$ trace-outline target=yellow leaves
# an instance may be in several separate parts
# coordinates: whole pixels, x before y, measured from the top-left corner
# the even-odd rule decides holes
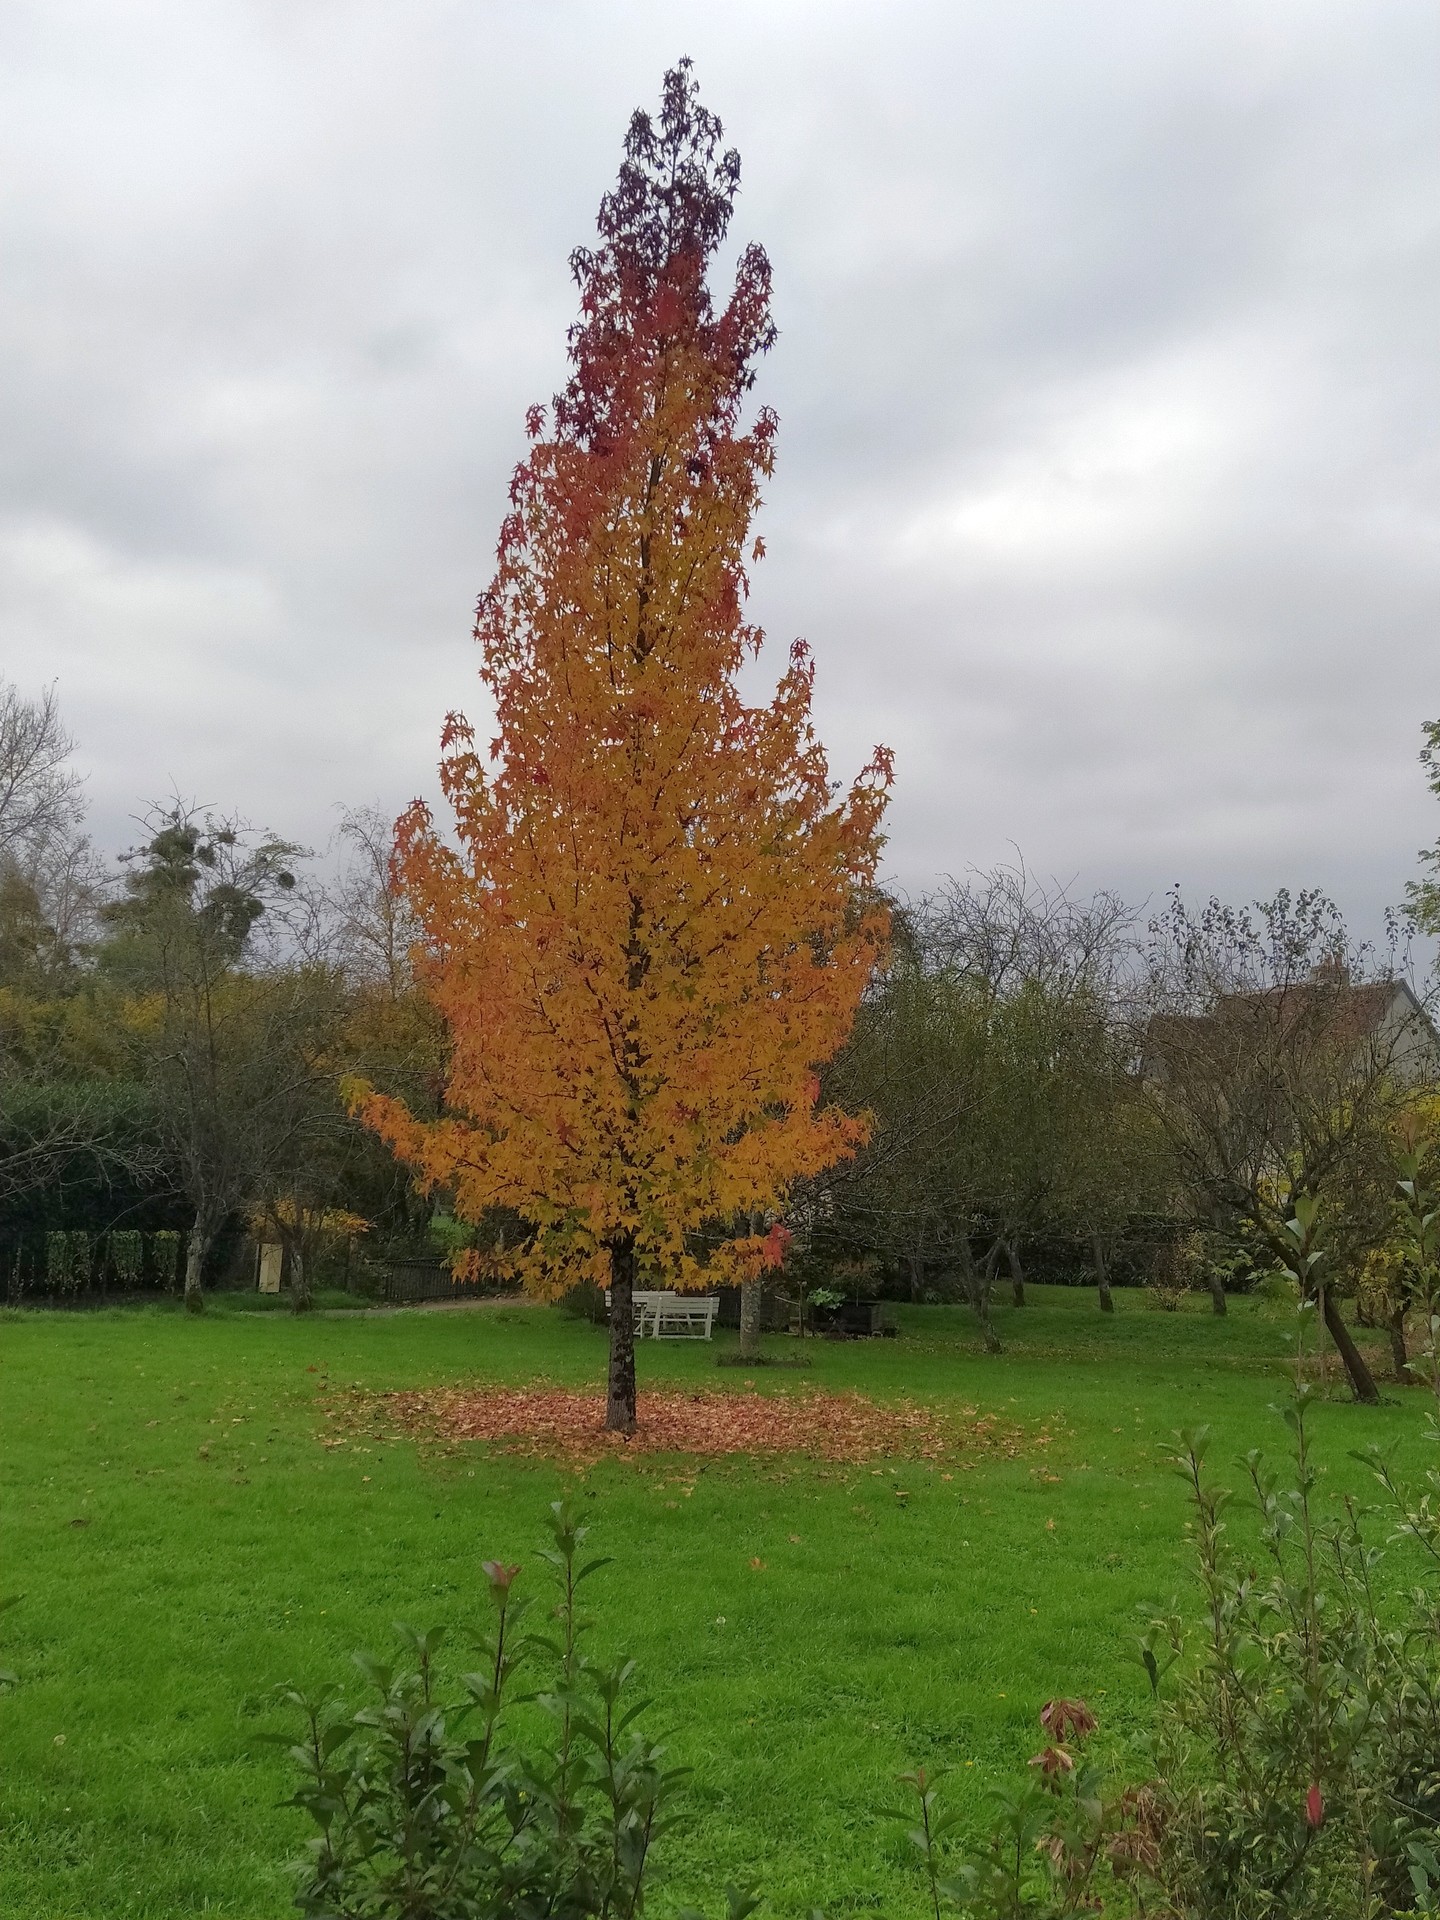
[[[884,911],[856,909],[872,892],[891,765],[883,751],[841,799],[810,720],[813,662],[798,642],[770,702],[747,706],[736,677],[763,637],[740,619],[748,525],[771,460],[772,419],[742,436],[735,425],[748,374],[704,324],[678,335],[641,311],[605,347],[604,435],[593,437],[584,397],[568,388],[551,440],[536,439],[514,479],[496,576],[481,600],[475,629],[497,725],[486,764],[463,717],[449,715],[442,738],[444,791],[454,813],[457,852],[418,805],[400,823],[395,870],[427,935],[419,976],[452,1037],[446,1120],[426,1124],[370,1090],[350,1090],[354,1107],[428,1183],[453,1186],[462,1215],[502,1202],[537,1224],[526,1277],[544,1292],[603,1267],[607,1242],[629,1240],[647,1265],[681,1286],[696,1273],[686,1239],[696,1227],[751,1211],[777,1212],[789,1183],[855,1150],[866,1122],[818,1106],[817,1069],[841,1044],[888,932]]]
[[[306,1230],[336,1239],[352,1239],[373,1230],[373,1223],[360,1215],[341,1209],[325,1209],[316,1214],[311,1214],[293,1199],[281,1199],[271,1210],[252,1214],[250,1225],[254,1231],[262,1232],[274,1225],[297,1231]]]

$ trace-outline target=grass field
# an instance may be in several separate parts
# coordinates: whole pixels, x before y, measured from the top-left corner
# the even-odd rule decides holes
[[[1056,1438],[1003,1459],[843,1468],[780,1459],[693,1464],[659,1456],[606,1462],[580,1474],[466,1447],[445,1458],[406,1442],[330,1453],[318,1438],[333,1389],[538,1378],[599,1385],[604,1335],[543,1308],[309,1318],[216,1309],[199,1322],[162,1310],[0,1317],[0,1588],[26,1597],[0,1620],[0,1660],[22,1683],[0,1706],[0,1914],[30,1920],[146,1920],[201,1913],[248,1919],[285,1913],[301,1825],[285,1810],[286,1763],[257,1737],[280,1726],[264,1695],[275,1682],[347,1679],[352,1648],[385,1649],[391,1621],[480,1623],[477,1561],[493,1554],[525,1561],[542,1533],[545,1504],[567,1490],[585,1505],[597,1547],[617,1558],[592,1587],[606,1646],[638,1656],[676,1756],[695,1768],[694,1823],[667,1845],[658,1914],[690,1900],[717,1914],[725,1878],[761,1880],[772,1912],[920,1914],[920,1892],[890,1825],[873,1812],[905,1764],[949,1765],[967,1808],[1035,1751],[1038,1706],[1059,1691],[1091,1701],[1112,1744],[1130,1737],[1145,1717],[1144,1678],[1130,1658],[1140,1608],[1168,1601],[1185,1580],[1183,1492],[1162,1457],[1175,1427],[1209,1422],[1218,1464],[1285,1437],[1269,1406],[1285,1392],[1286,1322],[1243,1300],[1223,1322],[1205,1312],[1159,1315],[1128,1294],[1107,1320],[1090,1292],[1033,1288],[1027,1308],[998,1316],[1006,1353],[987,1358],[961,1309],[902,1309],[897,1341],[810,1345],[811,1372],[756,1371],[761,1392],[821,1385],[940,1405],[954,1399]],[[1392,1389],[1378,1410],[1327,1402],[1315,1422],[1320,1454],[1335,1487],[1365,1484],[1350,1448],[1393,1441],[1413,1471],[1425,1461],[1421,1396]],[[748,1376],[714,1367],[723,1343],[643,1347],[641,1377],[741,1389]]]

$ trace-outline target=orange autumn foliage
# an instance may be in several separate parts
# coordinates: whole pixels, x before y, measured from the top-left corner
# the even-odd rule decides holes
[[[769,264],[757,246],[741,255],[732,298],[716,313],[705,274],[729,220],[739,172],[683,68],[668,76],[660,123],[635,116],[618,185],[601,206],[599,247],[572,260],[583,304],[569,343],[573,370],[547,433],[542,409],[530,413],[531,453],[515,472],[494,580],[479,602],[480,674],[497,716],[487,754],[463,717],[447,720],[441,778],[456,826],[450,842],[418,801],[399,822],[394,873],[425,929],[419,978],[451,1032],[445,1117],[428,1121],[369,1088],[357,1093],[359,1112],[430,1185],[447,1189],[461,1218],[509,1206],[535,1227],[514,1261],[532,1291],[550,1295],[586,1277],[607,1283],[616,1250],[669,1287],[690,1288],[780,1257],[780,1235],[724,1236],[744,1216],[779,1212],[790,1184],[855,1150],[866,1120],[819,1104],[817,1068],[841,1045],[888,933],[873,891],[890,764],[884,751],[839,798],[811,722],[812,663],[799,642],[769,702],[746,705],[737,678],[764,636],[744,618],[751,522],[772,464],[776,420],[767,408],[741,420],[755,360],[772,342]],[[718,1226],[722,1241],[697,1256],[697,1230]]]

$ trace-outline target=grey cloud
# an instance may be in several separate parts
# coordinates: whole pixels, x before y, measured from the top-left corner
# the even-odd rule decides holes
[[[324,839],[335,803],[429,788],[444,708],[475,701],[469,610],[486,576],[524,407],[563,378],[569,247],[586,238],[632,105],[653,100],[662,68],[686,50],[746,160],[736,239],[761,238],[775,261],[781,339],[761,380],[783,421],[755,609],[779,644],[803,631],[817,648],[821,724],[842,775],[884,737],[899,754],[890,860],[907,885],[1021,848],[1036,869],[1152,894],[1173,880],[1239,894],[1318,880],[1370,925],[1439,826],[1414,764],[1421,718],[1440,710],[1433,635],[1440,596],[1436,61],[1440,23],[1422,0],[1035,4],[749,0],[725,9],[655,1],[225,0],[10,4],[0,25],[0,667],[30,684],[55,676],[91,775],[97,831],[118,845],[135,804],[175,782],[304,838]]]

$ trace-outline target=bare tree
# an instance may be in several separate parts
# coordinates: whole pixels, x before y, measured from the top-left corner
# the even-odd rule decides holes
[[[335,958],[350,982],[385,994],[394,1001],[409,993],[414,983],[410,956],[422,933],[408,899],[391,881],[394,824],[376,805],[348,809],[342,817],[338,838],[341,858],[338,875],[327,893]]]
[[[1135,917],[1118,896],[1103,890],[1088,898],[1075,898],[1063,884],[1041,882],[1019,861],[1014,867],[1001,865],[960,882],[952,878],[913,909],[917,935],[934,965],[980,984],[998,1002],[1022,991],[1038,992],[1060,1001],[1082,993],[1101,1001],[1110,999],[1127,957]]]
[[[0,853],[18,855],[74,828],[82,814],[81,779],[70,763],[75,745],[62,723],[54,685],[29,700],[11,683],[0,678]]]

